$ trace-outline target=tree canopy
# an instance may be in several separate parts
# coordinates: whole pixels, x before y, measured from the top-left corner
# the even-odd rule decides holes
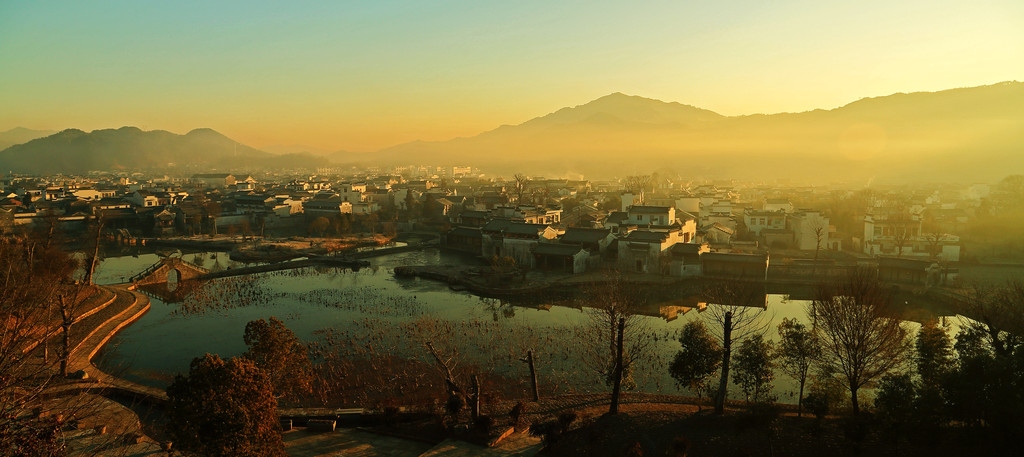
[[[277,401],[270,378],[249,359],[237,357],[225,360],[216,355],[207,354],[203,357],[193,359],[187,376],[178,375],[168,389],[168,430],[181,447],[203,455],[217,457],[224,456],[277,457],[285,455],[277,413]]]

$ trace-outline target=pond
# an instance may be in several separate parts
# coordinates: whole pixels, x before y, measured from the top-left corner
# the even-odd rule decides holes
[[[522,377],[525,367],[518,360],[528,348],[535,351],[542,380],[557,385],[561,392],[601,392],[609,390],[579,353],[580,345],[596,343],[586,335],[591,312],[559,300],[522,307],[449,289],[447,284],[418,278],[395,278],[393,268],[404,265],[461,264],[472,260],[431,249],[371,258],[372,267],[354,271],[330,268],[307,268],[209,281],[196,295],[202,295],[202,306],[194,307],[189,298],[173,304],[151,294],[152,308],[145,316],[118,334],[96,360],[103,369],[139,383],[160,387],[166,387],[176,374],[187,372],[191,359],[209,352],[225,357],[240,355],[246,348],[242,338],[247,321],[275,317],[283,321],[301,339],[309,341],[320,339],[319,331],[330,328],[356,339],[398,330],[422,318],[452,324],[453,336],[477,361],[508,377]],[[674,300],[665,316],[639,316],[645,337],[651,341],[650,353],[634,371],[638,390],[656,393],[680,393],[666,369],[678,348],[677,333],[690,319],[706,319],[710,313],[678,305],[697,304],[697,300]],[[106,258],[96,271],[97,283],[116,283],[160,260],[156,254]],[[768,294],[764,315],[768,339],[778,339],[775,327],[784,317],[806,321],[806,300],[789,300],[785,294]],[[212,269],[236,268],[242,265],[229,260],[226,252],[183,254],[183,258]],[[795,402],[795,383],[780,373],[776,376],[775,393],[781,402]],[[731,398],[742,398],[738,389],[731,387]],[[414,344],[410,351],[426,352]]]

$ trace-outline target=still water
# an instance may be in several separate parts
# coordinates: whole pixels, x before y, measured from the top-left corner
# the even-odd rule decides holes
[[[598,343],[580,338],[580,330],[590,322],[589,311],[558,302],[522,307],[449,289],[446,284],[418,278],[395,278],[393,268],[404,265],[464,264],[468,259],[432,250],[385,255],[371,260],[373,266],[356,272],[331,268],[309,268],[214,280],[204,293],[213,307],[196,312],[185,303],[171,303],[151,294],[152,308],[146,315],[117,335],[96,361],[102,368],[137,382],[164,388],[176,374],[187,372],[191,359],[209,352],[225,357],[240,355],[246,348],[243,341],[244,326],[249,321],[273,316],[283,321],[301,339],[311,341],[319,339],[318,331],[329,328],[344,330],[361,326],[386,331],[418,319],[427,318],[454,323],[470,352],[503,352],[511,354],[479,361],[509,376],[521,376],[523,365],[514,361],[528,348],[534,349],[540,359],[538,370],[556,380],[562,391],[592,392],[608,390],[579,357],[578,345]],[[707,319],[710,313],[687,308],[674,308],[667,318],[654,312],[640,318],[646,337],[651,339],[650,356],[634,370],[638,389],[649,392],[680,393],[666,369],[679,346],[674,336],[690,319]],[[159,260],[156,254],[106,258],[96,272],[98,283],[118,283]],[[764,315],[768,339],[778,339],[775,327],[784,317],[806,321],[806,300],[788,300],[786,295],[769,294]],[[214,270],[243,266],[229,260],[226,253],[183,254],[184,259]],[[775,393],[781,402],[794,402],[795,383],[780,373],[776,376]],[[741,398],[737,388],[731,398]]]

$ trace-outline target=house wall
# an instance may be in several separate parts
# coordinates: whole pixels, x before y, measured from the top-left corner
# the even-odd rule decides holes
[[[675,241],[671,237],[666,242],[661,244],[651,243],[644,243],[647,248],[641,252],[630,247],[630,242],[620,240],[619,244],[617,262],[618,267],[624,271],[651,273],[660,273],[661,263],[662,256],[666,249],[674,245]],[[641,267],[638,270],[637,263],[640,260]],[[631,244],[640,244],[635,242]]]
[[[576,274],[582,273],[586,271],[589,263],[590,255],[584,250],[576,254],[573,259],[573,273]]]
[[[513,258],[517,265],[529,267],[531,268],[535,266],[535,260],[533,256],[533,249],[540,241],[532,239],[504,238],[502,245],[502,256],[508,256]]]
[[[795,216],[791,218],[793,226],[795,248],[802,250],[815,250],[818,244],[817,239],[816,228],[821,228],[822,232],[821,246],[822,250],[828,246],[829,236],[828,228],[829,226],[829,219],[816,212],[806,212],[799,216]]]
[[[700,262],[692,263],[686,263],[684,259],[674,258],[670,265],[670,274],[673,276],[679,276],[683,277],[698,276],[702,274],[702,268]]]

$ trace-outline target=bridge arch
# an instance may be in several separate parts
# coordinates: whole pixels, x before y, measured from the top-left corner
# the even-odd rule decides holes
[[[166,283],[168,291],[173,291],[177,289],[182,278],[182,272],[176,268],[172,267],[168,268],[166,276]]]
[[[209,273],[209,270],[176,257],[168,257],[163,259],[131,278],[131,282],[138,285],[156,284],[174,282],[179,283],[196,278],[205,274]]]

